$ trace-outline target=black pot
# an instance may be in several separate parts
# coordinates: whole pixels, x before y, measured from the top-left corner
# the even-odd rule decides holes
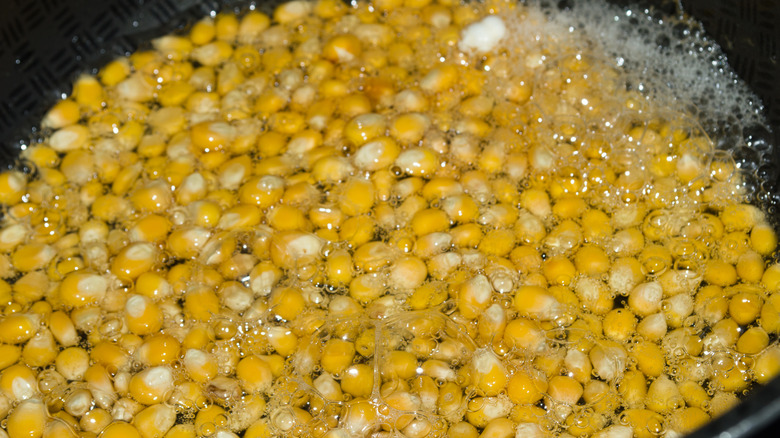
[[[69,93],[73,81],[79,73],[93,71],[117,56],[129,54],[150,39],[186,25],[215,10],[245,6],[249,2],[237,0],[2,0],[0,19],[0,169],[13,165],[21,147],[36,139],[37,123],[52,104]],[[780,145],[780,28],[780,0],[676,0],[641,1],[611,0],[620,5],[632,4],[642,8],[651,7],[660,14],[680,16],[680,9],[701,21],[706,32],[719,43],[735,70],[762,99],[772,132],[747,129],[744,135],[748,144],[759,142]],[[780,425],[780,377],[755,391],[738,406],[690,436],[698,438],[710,437],[731,438],[766,435],[777,436]],[[564,9],[574,0],[549,0],[551,4]],[[281,1],[255,0],[261,10]],[[780,169],[780,147],[774,149],[774,168]],[[768,174],[779,175],[780,170]]]

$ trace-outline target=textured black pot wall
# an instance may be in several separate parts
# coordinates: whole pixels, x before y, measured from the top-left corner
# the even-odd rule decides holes
[[[0,0],[0,168],[13,163],[21,144],[29,141],[36,124],[47,108],[64,94],[68,94],[73,80],[79,73],[96,68],[115,57],[132,51],[145,41],[193,21],[215,10],[247,3],[240,0]],[[675,0],[642,1],[611,0],[619,4],[651,4],[666,14],[677,15],[680,2],[685,11],[702,22],[706,31],[720,43],[732,66],[761,98],[765,105],[770,123],[774,130],[774,144],[780,144],[780,27],[780,0],[689,0],[679,2]],[[780,412],[780,380],[776,379],[769,385],[756,392],[734,410],[693,435],[698,438],[709,437],[732,438],[763,435],[778,436]],[[578,0],[548,0],[561,7]],[[261,1],[257,4],[278,3],[278,0]]]

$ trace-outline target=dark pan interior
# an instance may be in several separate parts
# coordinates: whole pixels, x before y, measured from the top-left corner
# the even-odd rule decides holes
[[[214,10],[247,7],[248,1],[235,0],[2,0],[0,15],[0,167],[14,165],[20,146],[36,140],[38,122],[48,107],[70,92],[70,85],[79,73],[93,71],[114,57],[130,53],[150,39],[186,25]],[[768,142],[775,145],[780,144],[780,28],[780,0],[683,0],[636,1],[612,0],[618,4],[638,4],[639,8],[651,7],[658,13],[675,16],[682,10],[701,21],[706,32],[718,42],[736,71],[762,99],[772,132],[746,129],[743,134],[747,142]],[[780,379],[776,378],[767,386],[759,389],[733,410],[692,435],[697,438],[710,437],[735,438],[768,434],[776,436],[780,421]],[[774,165],[766,175],[777,192],[780,158],[775,147]],[[269,8],[280,0],[254,1],[260,9]],[[551,4],[563,8],[575,0],[550,0]]]

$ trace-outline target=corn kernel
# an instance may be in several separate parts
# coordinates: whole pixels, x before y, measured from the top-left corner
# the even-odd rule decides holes
[[[121,279],[130,280],[134,280],[143,273],[149,271],[156,261],[157,251],[153,245],[148,243],[141,242],[128,245],[119,252],[114,259],[111,265],[111,271]],[[96,280],[89,280],[94,282]]]
[[[9,414],[6,426],[9,436],[14,437],[18,436],[35,437],[39,437],[43,436],[46,420],[46,406],[41,400],[35,399],[30,399],[24,401],[20,404]]]
[[[38,319],[37,315],[16,313],[7,316],[0,320],[0,342],[11,344],[21,344],[26,342],[34,336],[38,330]]]

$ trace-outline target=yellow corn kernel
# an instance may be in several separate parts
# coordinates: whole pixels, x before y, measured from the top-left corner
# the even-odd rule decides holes
[[[773,293],[767,299],[762,307],[759,319],[758,320],[760,326],[769,333],[777,333],[780,328],[780,312],[777,310],[780,309],[780,295]]]
[[[261,208],[265,208],[269,207],[278,201],[282,196],[284,192],[284,180],[278,177],[272,176],[253,177],[239,189],[239,198],[242,203],[253,204]]]
[[[268,212],[268,223],[275,229],[281,231],[306,230],[311,228],[311,227],[303,211],[295,207],[287,205],[279,205],[276,206]]]
[[[737,280],[737,272],[733,265],[722,260],[713,259],[708,261],[706,267],[704,275],[704,279],[709,283],[720,286],[728,286],[735,283]]]
[[[751,327],[741,335],[736,344],[737,352],[748,354],[756,354],[763,350],[769,343],[769,337],[765,330],[760,327]]]
[[[176,413],[173,407],[165,404],[155,404],[137,413],[133,419],[133,424],[140,432],[143,438],[164,436],[173,426],[176,420]]]
[[[472,364],[473,370],[472,378],[480,394],[486,396],[494,396],[504,391],[507,386],[508,381],[506,368],[494,353],[488,350],[478,350],[472,358]]]
[[[300,133],[304,127],[304,119],[302,114],[295,112],[276,112],[271,115],[268,122],[271,128],[278,133],[289,135]]]
[[[610,339],[621,342],[626,340],[633,336],[637,323],[637,319],[630,310],[624,309],[613,309],[604,316],[603,325],[604,334]]]
[[[510,259],[517,269],[521,272],[526,273],[539,271],[542,264],[542,258],[538,251],[534,247],[527,245],[521,245],[515,247],[510,254]]]
[[[551,399],[570,405],[575,405],[583,393],[583,388],[581,384],[572,378],[567,376],[554,376],[549,379],[547,392]]]
[[[659,413],[665,413],[683,406],[684,401],[676,384],[664,374],[652,381],[648,389],[646,403],[648,408]]]
[[[630,351],[629,356],[634,358],[635,361],[639,370],[649,377],[659,377],[665,368],[664,354],[663,350],[655,343],[647,341],[643,341],[633,346],[633,349]]]
[[[705,389],[695,381],[688,380],[678,383],[678,388],[686,404],[689,406],[701,408],[706,408],[709,404],[710,397]]]
[[[538,323],[530,319],[522,318],[517,318],[508,322],[504,331],[503,339],[509,348],[517,348],[521,353],[527,351],[533,354],[543,348],[545,341],[545,336]]]
[[[59,352],[55,360],[57,371],[64,377],[69,380],[80,380],[83,376],[89,366],[89,355],[83,348],[73,346],[75,347],[69,347]]]
[[[221,64],[230,58],[233,52],[233,47],[228,43],[224,41],[214,41],[195,48],[190,52],[190,56],[195,60],[201,64],[208,67],[213,67]]]
[[[129,231],[129,236],[132,241],[141,241],[153,243],[158,243],[163,241],[167,237],[172,225],[170,221],[162,215],[151,214],[145,216],[138,220],[135,224]]]
[[[197,45],[202,45],[211,42],[215,36],[215,28],[213,20],[209,17],[207,17],[195,23],[190,30],[189,36],[193,43]]]
[[[204,152],[218,151],[224,148],[229,147],[236,135],[235,128],[230,124],[223,122],[215,122],[205,121],[192,126],[191,131],[191,138],[192,144]]]
[[[380,367],[380,371],[383,378],[388,379],[400,379],[405,380],[410,379],[416,375],[417,373],[418,362],[416,357],[412,352],[394,350],[387,353]]]
[[[14,268],[22,272],[29,272],[43,268],[53,259],[57,252],[54,248],[48,245],[40,243],[30,243],[21,245],[12,253],[11,260]]]
[[[15,345],[4,344],[0,344],[0,370],[5,369],[13,365],[18,361],[21,356],[21,348]]]
[[[113,420],[111,414],[107,411],[101,408],[94,408],[84,414],[79,421],[79,426],[82,430],[96,434],[100,432],[110,424]],[[50,422],[47,426],[47,432],[44,434],[55,433],[52,431],[64,427],[63,436],[70,436],[71,430],[62,422],[57,421],[55,422]],[[57,436],[56,434],[50,436]]]
[[[395,260],[391,268],[389,280],[396,287],[408,290],[417,288],[421,286],[428,274],[428,270],[425,264],[420,258],[413,256],[405,256]]]
[[[10,437],[30,437],[37,438],[43,436],[47,416],[45,403],[38,399],[28,399],[17,405],[7,418],[7,423],[5,427]]]
[[[383,278],[375,274],[370,273],[357,276],[349,283],[349,296],[357,302],[363,305],[367,305],[381,296],[384,292],[386,287],[383,282]]]
[[[480,428],[485,428],[489,422],[497,418],[506,417],[510,412],[512,407],[512,403],[501,397],[475,397],[468,402],[465,418],[473,425]]]
[[[575,266],[578,271],[586,275],[600,275],[606,273],[609,269],[610,265],[610,261],[605,251],[601,248],[597,246],[583,246],[576,252],[574,259]]]
[[[478,275],[462,284],[460,288],[457,297],[458,309],[463,316],[469,319],[476,319],[479,314],[489,306],[493,291],[489,281],[484,275]]]
[[[780,287],[780,264],[772,264],[766,268],[762,277],[761,282],[767,289],[769,292],[773,292],[777,291]]]
[[[71,100],[61,100],[55,104],[43,118],[41,125],[42,126],[54,129],[58,129],[70,125],[77,122],[81,116],[79,113],[79,105],[75,102]]]
[[[24,176],[20,172],[12,171],[7,171],[0,173],[0,202],[7,205],[12,205],[18,203],[22,198],[26,191],[27,183]]]
[[[619,344],[613,341],[604,340],[600,342],[592,348],[589,353],[589,357],[593,366],[595,374],[606,380],[610,380],[621,375],[627,359],[627,354],[624,348]]]
[[[720,215],[720,219],[727,231],[742,230],[748,230],[752,228],[763,215],[763,213],[755,206],[747,204],[733,204],[725,207]]]
[[[736,273],[744,282],[753,283],[758,283],[763,276],[765,263],[761,255],[756,252],[748,251],[739,256],[736,266]]]
[[[76,81],[73,86],[73,91],[72,96],[78,104],[89,108],[94,111],[98,110],[102,107],[104,100],[104,92],[103,88],[96,78],[86,75],[81,75]]]
[[[462,390],[459,385],[453,382],[446,382],[440,387],[439,398],[437,403],[439,411],[442,415],[448,416],[457,415],[462,408],[462,403],[464,395]]]
[[[629,408],[634,408],[644,406],[645,399],[647,391],[647,384],[645,376],[641,372],[634,370],[629,370],[624,375],[618,386],[618,392],[621,398]]]
[[[180,350],[180,342],[170,335],[158,333],[148,337],[140,347],[136,350],[135,355],[145,366],[155,366],[169,364],[178,359]]]
[[[197,285],[186,291],[184,306],[184,311],[186,315],[198,321],[208,321],[214,315],[219,314],[219,299],[213,290],[209,287],[205,285]]]
[[[335,285],[344,285],[349,284],[353,277],[352,268],[353,265],[351,256],[347,250],[337,250],[328,255],[326,262],[326,269],[329,283]]]
[[[400,149],[394,140],[388,137],[382,136],[369,141],[362,144],[353,157],[353,162],[357,168],[371,171],[375,171],[387,168],[394,163],[400,153]]]
[[[355,397],[368,397],[372,392],[374,383],[373,368],[365,364],[355,364],[345,369],[342,375],[341,382],[341,386],[343,391]]]
[[[125,306],[125,321],[130,332],[140,335],[145,335],[154,333],[160,330],[163,324],[163,316],[162,312],[157,305],[148,297],[141,295],[131,295],[127,300]]]
[[[460,216],[457,212],[462,208],[457,201],[459,196],[463,194],[463,187],[456,179],[447,177],[434,177],[423,186],[422,191],[422,196],[427,200],[431,201],[437,199],[446,199],[452,199],[449,203],[449,208],[445,209],[451,217]],[[476,205],[472,202],[473,208],[476,209]],[[450,210],[456,214],[450,215]],[[476,211],[472,214],[476,217]],[[465,198],[471,199],[467,195]]]
[[[646,409],[626,409],[621,415],[621,424],[625,424],[629,426],[633,429],[634,435],[638,438],[651,438],[664,431],[664,424],[663,417],[657,413]]]
[[[294,353],[298,346],[298,337],[290,330],[284,327],[272,327],[267,332],[267,337],[269,345],[282,357],[287,357]]]
[[[7,316],[0,320],[0,342],[11,344],[21,344],[26,342],[34,336],[38,330],[38,323],[39,319],[37,315],[31,314],[24,314],[16,313]]]
[[[513,301],[513,306],[519,315],[535,319],[546,320],[554,318],[560,307],[558,301],[543,288],[536,286],[520,286],[515,293]]]
[[[729,313],[732,319],[739,325],[746,325],[754,321],[759,314],[762,304],[762,300],[757,294],[750,292],[741,292],[732,296],[729,302]]]
[[[300,290],[292,287],[281,287],[273,290],[269,297],[268,303],[270,310],[274,312],[277,316],[285,320],[292,320],[296,318],[305,307],[305,301],[303,295]]]
[[[330,338],[325,344],[322,349],[321,365],[324,370],[334,375],[340,375],[347,367],[351,365],[355,354],[355,347],[352,342],[334,338]]]
[[[102,68],[99,74],[101,82],[106,86],[111,87],[116,85],[126,78],[129,74],[131,70],[128,60],[124,58],[119,58],[112,61]]]
[[[90,356],[93,361],[104,366],[108,369],[115,370],[123,369],[128,364],[130,359],[127,353],[120,347],[118,345],[103,341],[94,345],[90,352]]]
[[[478,206],[474,199],[467,195],[463,194],[449,197],[444,199],[442,203],[442,208],[447,214],[452,221],[461,224],[470,222],[477,219],[478,211]]]
[[[153,40],[152,44],[155,49],[168,59],[179,61],[192,50],[192,45],[191,41],[183,37],[167,35]]]
[[[273,380],[273,374],[271,369],[266,360],[254,355],[245,358],[240,361],[236,368],[236,375],[245,391],[250,392],[266,391],[269,388]]]
[[[241,204],[223,211],[217,224],[218,228],[229,231],[249,229],[259,224],[261,220],[261,212],[256,206]],[[303,219],[297,223],[292,221],[293,225],[297,226]],[[273,220],[270,216],[269,219]]]
[[[375,202],[375,196],[373,184],[370,181],[354,178],[345,183],[339,201],[339,207],[344,213],[350,216],[354,216],[369,213]]]
[[[24,400],[29,399],[38,393],[38,388],[36,382],[36,376],[28,366],[20,364],[16,364],[4,369],[0,375],[0,388],[6,396],[12,400]]]
[[[510,400],[517,404],[533,404],[541,400],[543,393],[547,391],[547,379],[537,378],[523,370],[515,370],[511,375],[507,384],[507,394]]]
[[[409,145],[414,145],[418,144],[431,124],[430,120],[426,115],[419,113],[405,113],[399,115],[392,120],[389,127],[390,134],[402,144]]]
[[[157,255],[157,251],[153,244],[142,242],[132,243],[123,248],[116,256],[111,265],[111,271],[118,277],[125,280],[134,280],[143,273],[151,270],[156,261]]]
[[[267,15],[257,11],[250,11],[242,17],[237,32],[237,38],[240,43],[248,44],[256,42],[260,36],[262,32],[268,28],[270,24],[270,19]]]
[[[386,125],[384,116],[374,113],[365,113],[357,116],[347,122],[343,129],[343,134],[346,139],[356,146],[361,146],[378,137],[383,136],[386,130]]]
[[[587,206],[583,200],[577,197],[569,196],[558,199],[552,208],[553,213],[558,216],[565,219],[571,219],[580,217],[587,207]]]
[[[164,84],[158,93],[157,100],[164,107],[178,107],[185,103],[190,96],[195,92],[195,88],[189,83],[181,81],[176,81]]]
[[[473,224],[466,224],[452,228],[449,233],[452,238],[452,242],[456,247],[463,248],[472,248],[477,246],[482,241],[483,237],[482,231],[480,226],[472,223]]]
[[[765,384],[780,373],[780,348],[775,346],[768,348],[758,355],[755,363],[754,370],[757,382],[761,384]]]
[[[167,247],[171,254],[176,257],[186,259],[193,258],[197,256],[200,250],[206,243],[211,235],[209,231],[204,228],[196,226],[189,226],[180,228],[173,231],[169,236],[167,242]],[[153,260],[146,258],[150,263],[143,271],[147,271],[151,268]],[[136,274],[140,275],[141,271]]]
[[[670,429],[683,434],[691,433],[698,429],[710,420],[710,416],[703,410],[697,407],[687,407],[673,413],[669,419]]]
[[[577,272],[573,263],[565,257],[556,256],[548,258],[543,265],[543,271],[544,275],[550,283],[565,286],[569,285],[575,277]]]
[[[752,229],[750,233],[750,242],[754,250],[763,256],[768,256],[772,254],[777,247],[777,243],[778,241],[777,236],[774,230],[770,225],[761,223],[763,224],[756,224]]]
[[[483,254],[502,257],[508,254],[515,247],[515,237],[513,231],[505,229],[500,229],[487,232],[478,246],[478,248]]]
[[[166,401],[174,389],[174,381],[172,372],[169,368],[162,366],[148,368],[136,374],[130,379],[129,386],[129,395],[135,400],[143,404],[150,405]]]
[[[266,262],[261,262],[254,267],[250,273],[250,286],[253,292],[259,295],[268,295],[273,289],[282,276],[282,272],[277,267],[270,263]]]
[[[28,365],[38,367],[44,367],[54,361],[57,350],[57,346],[53,337],[50,331],[46,329],[40,329],[37,334],[26,343],[22,352],[22,357]]]
[[[636,258],[629,257],[627,258],[619,258],[614,261],[610,269],[608,282],[610,289],[621,295],[628,295],[634,287],[635,287],[646,277],[642,270],[641,264]]]
[[[158,213],[166,211],[172,203],[172,196],[169,187],[162,181],[158,180],[138,189],[130,196],[130,200],[135,209],[146,212]]]
[[[100,303],[105,296],[108,286],[108,282],[104,277],[91,273],[78,271],[68,274],[62,281],[59,288],[59,297],[65,305],[73,307],[80,307]]]
[[[124,421],[114,421],[103,430],[100,435],[103,438],[142,438],[142,436],[136,427]]]
[[[181,245],[185,248],[192,243],[191,240],[199,238],[201,233],[205,236],[204,230],[199,227],[210,228],[218,226],[223,212],[218,202],[207,199],[193,202],[189,204],[188,209],[192,217],[192,221],[198,228],[186,228],[177,230],[170,235],[169,242],[177,245]]]
[[[402,151],[395,161],[395,166],[397,166],[405,173],[412,176],[430,176],[435,172],[439,161],[434,151],[428,148],[422,147],[413,147]]]
[[[453,65],[447,64],[433,69],[420,80],[420,88],[429,93],[438,93],[446,91],[456,84],[458,77],[458,69]]]
[[[407,300],[407,302],[413,310],[420,310],[434,307],[444,302],[447,298],[447,292],[445,288],[441,287],[436,287],[433,283],[429,283],[423,285],[415,290]]]
[[[171,286],[166,279],[159,274],[154,272],[147,272],[140,275],[135,281],[135,291],[139,294],[154,299],[161,299],[166,298],[171,295],[173,291]]]
[[[360,40],[355,36],[351,34],[344,34],[331,38],[323,47],[322,52],[324,57],[332,62],[341,63],[347,63],[352,61],[360,56],[362,52],[362,48]]]

